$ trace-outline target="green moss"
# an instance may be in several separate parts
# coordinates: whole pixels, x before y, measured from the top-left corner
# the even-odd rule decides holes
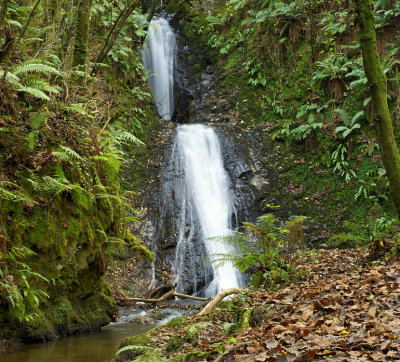
[[[170,337],[165,347],[165,351],[168,353],[174,352],[179,350],[185,343],[185,340],[181,337],[175,334],[174,335]]]
[[[114,361],[118,362],[121,361],[131,361],[137,358],[137,357],[145,355],[147,353],[152,351],[153,350],[149,347],[143,346],[129,345],[127,346],[119,349],[116,354],[116,358]]]
[[[211,326],[211,322],[200,322],[202,323],[193,324],[189,326],[185,329],[186,337],[185,335],[186,340],[194,346],[196,346],[198,341],[199,336],[202,332],[206,330]]]
[[[135,362],[160,362],[165,361],[165,358],[163,358],[162,354],[160,354],[156,352],[150,352],[135,359]]]
[[[148,248],[140,243],[140,242],[131,232],[127,231],[124,234],[124,238],[130,247],[131,248],[138,251],[149,260],[153,261],[154,256],[152,252],[150,252]]]
[[[138,335],[124,338],[121,342],[119,348],[121,348],[125,347],[129,345],[138,345],[155,347],[155,342],[153,342],[149,339],[148,334],[147,332]]]
[[[177,317],[179,318],[174,318],[167,323],[166,326],[169,328],[177,329],[183,327],[188,322],[190,318],[188,317]]]

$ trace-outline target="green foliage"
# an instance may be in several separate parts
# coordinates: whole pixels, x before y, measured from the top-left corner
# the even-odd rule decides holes
[[[312,79],[312,83],[314,84],[319,81],[327,80],[342,79],[346,75],[352,64],[352,61],[348,60],[344,53],[338,52],[332,52],[323,60],[315,63],[316,67],[313,73]]]
[[[357,180],[357,182],[360,186],[357,192],[354,197],[355,201],[362,197],[367,200],[370,200],[375,203],[375,202],[380,203],[379,202],[388,200],[389,184],[388,180],[386,176],[386,170],[383,168],[379,168],[375,170],[374,169],[370,170],[366,173],[366,177],[375,181],[371,182],[370,180],[366,181],[363,179]]]
[[[212,260],[217,266],[222,265],[227,262],[232,262],[242,273],[252,268],[255,272],[252,277],[252,282],[255,286],[272,287],[277,283],[283,281],[289,281],[295,274],[295,269],[291,264],[287,263],[281,255],[279,250],[283,250],[289,229],[276,227],[276,220],[273,214],[266,214],[258,218],[255,224],[246,222],[242,224],[247,233],[234,232],[232,236],[216,237],[211,239],[229,245],[237,251],[229,254],[219,254],[211,255]]]
[[[348,161],[348,150],[349,144],[347,143],[345,144],[339,144],[336,150],[332,153],[331,158],[334,166],[333,171],[337,173],[344,178],[346,182],[350,182],[352,177],[357,178],[355,171],[351,169]]]
[[[335,133],[340,134],[341,134],[342,138],[345,139],[353,133],[353,135],[357,129],[358,131],[361,127],[361,124],[357,122],[359,119],[363,118],[364,114],[364,111],[357,112],[353,117],[350,117],[346,111],[342,109],[335,109],[334,112],[340,115],[342,120],[344,124],[344,126],[340,126],[335,128]]]
[[[44,100],[49,101],[51,97],[46,93],[50,93],[50,95],[59,93],[61,89],[60,87],[54,85],[50,85],[48,78],[52,75],[62,76],[62,73],[53,66],[49,61],[37,59],[28,61],[16,66],[14,66],[9,69],[0,68],[0,78],[4,78],[11,87],[16,91],[26,93],[32,97]]]
[[[40,274],[33,271],[24,261],[36,255],[33,251],[23,246],[18,246],[11,249],[5,254],[0,253],[0,299],[4,299],[9,303],[10,314],[11,318],[19,322],[28,321],[32,320],[37,314],[37,309],[40,304],[40,299],[49,298],[48,294],[44,291],[33,286],[35,282],[40,282],[49,283],[49,280],[44,277]]]

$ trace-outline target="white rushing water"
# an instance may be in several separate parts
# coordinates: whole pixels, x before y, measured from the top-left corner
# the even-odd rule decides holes
[[[184,190],[175,190],[181,193],[180,198],[187,212],[181,212],[181,219],[189,218],[193,229],[193,213],[199,224],[201,233],[205,246],[208,255],[229,253],[233,250],[227,245],[209,238],[221,236],[227,236],[231,234],[231,218],[234,213],[234,206],[232,193],[230,189],[230,182],[226,170],[224,169],[221,149],[217,135],[213,128],[199,124],[178,126],[176,139],[175,150],[178,167],[184,175]],[[233,287],[241,287],[241,274],[230,262],[218,267],[212,263],[213,273],[213,278],[209,283],[204,293],[206,297],[213,297],[222,290]],[[184,257],[181,253],[186,249],[181,243],[192,243],[193,231],[184,232],[186,221],[181,220],[182,227],[179,233],[177,251],[174,268],[179,280],[180,273],[186,272],[182,268],[182,261]]]
[[[159,18],[150,22],[147,39],[142,54],[143,64],[146,70],[150,72],[149,83],[160,116],[169,121],[174,113],[174,69],[176,58],[176,40],[174,32],[166,19]]]

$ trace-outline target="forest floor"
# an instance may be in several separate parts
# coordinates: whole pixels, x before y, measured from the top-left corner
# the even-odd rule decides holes
[[[371,249],[357,249],[308,251],[296,254],[292,260],[299,270],[303,270],[305,277],[298,283],[285,285],[279,290],[272,292],[257,290],[247,291],[222,304],[208,317],[193,317],[180,323],[170,323],[154,332],[148,332],[145,344],[154,348],[162,359],[176,360],[261,361],[292,361],[315,360],[346,361],[371,361],[400,360],[400,266],[399,259],[395,257],[384,258],[371,262]],[[247,314],[249,324],[242,323],[247,310],[252,312]],[[187,358],[192,355],[194,359]]]

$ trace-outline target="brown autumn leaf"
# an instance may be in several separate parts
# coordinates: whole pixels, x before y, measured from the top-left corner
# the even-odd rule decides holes
[[[367,313],[371,318],[375,318],[377,313],[377,308],[378,307],[375,306],[371,307]]]

